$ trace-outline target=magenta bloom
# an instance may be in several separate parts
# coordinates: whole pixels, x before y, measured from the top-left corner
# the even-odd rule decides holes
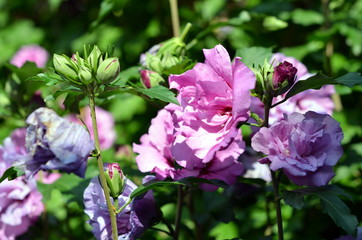
[[[20,68],[28,61],[29,62],[34,62],[38,68],[44,68],[48,60],[49,56],[48,52],[43,48],[37,45],[26,45],[28,46],[24,46],[18,50],[11,60],[10,63]]]
[[[31,180],[25,182],[23,178],[18,178],[12,181],[4,180],[0,185],[0,238],[6,240],[15,239],[15,237],[25,233],[28,229],[38,218],[44,209],[41,193],[36,188],[35,181]],[[26,155],[24,143],[25,143],[25,129],[17,129],[9,137],[4,140],[4,145],[0,147],[0,176],[4,173],[7,168],[11,167],[12,162]]]
[[[168,177],[175,178],[175,170],[174,166],[175,162],[171,152],[172,146],[174,139],[174,125],[171,113],[174,112],[168,109],[172,107],[178,108],[178,106],[169,104],[165,109],[160,110],[155,118],[151,120],[151,125],[149,129],[148,134],[143,135],[140,140],[142,144],[133,144],[133,150],[140,155],[136,156],[136,160],[138,167],[141,172],[151,172],[156,173],[159,179],[164,179]]]
[[[177,132],[172,151],[173,155],[181,166],[191,169],[208,163],[215,157],[215,153],[221,149],[225,150],[236,141],[240,148],[239,155],[243,152],[244,147],[237,124],[248,119],[251,101],[250,90],[254,88],[256,79],[252,71],[243,64],[238,57],[232,64],[226,49],[218,44],[214,49],[204,49],[205,63],[197,63],[194,68],[180,75],[171,75],[169,78],[170,87],[179,90],[178,100],[181,104],[181,112],[176,114],[178,117]],[[227,150],[225,155],[218,156],[222,162],[230,156]]]
[[[99,135],[100,145],[102,149],[107,149],[111,147],[114,143],[116,138],[116,133],[114,127],[115,122],[114,118],[111,113],[99,107],[96,107],[97,124],[98,130]],[[86,125],[93,139],[94,133],[93,135],[92,120],[90,114],[90,107],[86,107],[81,110],[81,114],[80,116],[83,121]],[[83,125],[83,124],[75,114],[65,117],[69,120],[78,124]]]
[[[140,172],[149,172],[156,173],[158,179],[164,179],[168,177],[177,180],[187,177],[193,176],[208,179],[219,179],[231,185],[235,183],[237,177],[243,173],[244,167],[236,160],[244,148],[244,144],[241,140],[240,134],[229,146],[220,149],[208,163],[202,163],[202,159],[192,158],[198,164],[190,165],[186,164],[185,168],[177,169],[174,166],[181,163],[172,155],[172,147],[175,140],[175,126],[179,123],[175,113],[181,109],[175,104],[170,104],[164,109],[160,110],[158,114],[151,122],[148,134],[141,136],[141,145],[135,144],[133,146],[134,151],[139,154],[136,159]],[[216,186],[205,184],[200,186],[205,190],[217,190]],[[189,152],[183,153],[188,156]]]
[[[327,114],[331,115],[333,113],[334,105],[331,95],[334,94],[334,86],[330,85],[327,85],[318,90],[311,89],[300,93],[292,97],[285,102],[271,109],[270,114],[270,122],[273,123],[281,120],[284,118],[284,114],[291,114],[295,112],[304,114],[308,111],[312,111],[323,114]],[[271,60],[275,66],[286,61],[292,64],[297,70],[296,77],[295,81],[299,81],[304,80],[312,76],[314,74],[310,74],[304,64],[294,58],[286,56],[280,53],[277,53],[272,56]],[[253,97],[251,110],[263,118],[264,110],[264,106],[262,102],[257,98]],[[276,103],[284,99],[285,94],[277,97],[273,99],[273,103]]]
[[[169,79],[170,87],[179,90],[178,101],[182,103],[180,107],[172,104],[160,111],[155,119],[153,119],[148,134],[142,136],[140,145],[134,144],[134,151],[140,154],[136,159],[139,169],[143,172],[154,172],[161,179],[168,177],[176,179],[192,176],[209,179],[217,179],[222,180],[229,184],[235,183],[237,176],[241,175],[244,169],[242,164],[236,160],[246,147],[242,139],[241,133],[237,126],[239,122],[246,121],[249,117],[249,110],[251,102],[250,90],[254,88],[256,79],[252,71],[245,66],[238,57],[232,64],[226,49],[218,44],[215,48],[204,50],[205,62],[196,64],[194,68],[180,75],[171,75]],[[209,185],[202,185],[203,189],[216,191],[217,187]]]
[[[338,122],[328,115],[312,112],[310,111],[305,114],[293,113],[280,122],[274,124],[268,128],[263,127],[256,133],[252,139],[252,146],[255,150],[268,155],[259,161],[262,163],[269,163],[271,170],[275,171],[282,169],[285,174],[290,180],[299,185],[318,186],[326,185],[334,175],[333,167],[344,153],[341,144],[343,134]]]
[[[149,227],[153,224],[158,217],[158,212],[154,200],[152,192],[148,191],[143,197],[138,197],[129,205],[116,216],[119,236],[118,240],[132,240],[140,237],[141,234]],[[92,231],[97,240],[105,240],[111,238],[111,225],[108,208],[105,199],[102,187],[99,182],[98,177],[94,177],[84,192],[85,213],[90,217],[89,223],[93,227]],[[119,206],[123,206],[132,192],[132,191],[138,187],[131,181],[127,178],[124,191],[118,198]]]

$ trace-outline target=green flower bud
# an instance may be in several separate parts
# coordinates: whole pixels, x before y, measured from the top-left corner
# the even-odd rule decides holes
[[[142,70],[140,71],[142,83],[146,88],[149,88],[157,86],[161,83],[159,82],[163,82],[165,81],[161,75],[156,72],[148,70]]]
[[[161,62],[160,57],[149,53],[146,53],[146,65],[149,69],[159,73],[163,71],[163,69],[161,65]]]
[[[88,57],[88,63],[92,71],[92,72],[96,73],[99,65],[103,60],[102,58],[102,54],[98,47],[96,46],[95,45],[92,51]]]
[[[105,171],[105,175],[108,188],[109,188],[111,197],[114,198],[118,198],[119,195],[121,195],[124,189],[125,184],[125,180],[122,172],[118,163],[112,163],[107,166],[107,170]]]
[[[62,75],[62,77],[68,80],[75,81],[78,79],[77,68],[76,64],[73,60],[68,57],[64,55],[62,55],[54,54],[53,59],[54,69],[55,67],[56,72]]]
[[[160,63],[163,69],[166,69],[171,67],[174,66],[182,61],[182,58],[177,57],[173,55],[169,54],[166,53],[161,60],[161,63]]]
[[[80,79],[82,83],[87,84],[91,83],[92,81],[93,80],[91,71],[86,67],[85,66],[81,66],[78,73],[79,79]]]
[[[119,74],[120,70],[120,65],[118,59],[119,58],[114,57],[112,58],[108,58],[103,61],[98,67],[96,76],[98,81],[104,83],[108,83],[116,79]]]

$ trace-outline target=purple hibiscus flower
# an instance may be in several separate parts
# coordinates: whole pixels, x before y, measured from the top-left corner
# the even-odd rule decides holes
[[[132,240],[140,237],[145,230],[153,224],[158,217],[158,211],[155,204],[152,192],[148,191],[144,196],[135,198],[130,205],[129,205],[116,216],[119,237],[118,240]],[[94,177],[87,188],[85,189],[84,196],[85,212],[90,218],[89,222],[92,227],[92,231],[95,237],[99,240],[103,240],[110,239],[112,234],[110,218],[104,195],[103,190],[97,177]],[[119,206],[123,206],[132,192],[137,186],[131,181],[127,179],[125,182],[124,192],[118,197]]]
[[[178,99],[181,104],[181,112],[176,114],[178,116],[177,131],[172,151],[174,156],[180,165],[187,168],[200,166],[209,162],[215,157],[215,153],[221,149],[226,149],[235,141],[242,142],[240,130],[237,127],[237,123],[248,120],[251,101],[250,90],[254,88],[256,79],[252,71],[243,64],[238,57],[232,64],[226,49],[218,44],[214,49],[204,49],[205,63],[197,63],[194,68],[180,75],[171,75],[169,78],[170,87],[179,90]],[[244,149],[244,143],[237,143],[240,147],[239,153],[241,154]],[[225,159],[230,156],[227,154],[219,158]]]
[[[48,60],[49,56],[48,52],[43,48],[37,45],[28,45],[20,48],[12,58],[10,62],[12,64],[20,68],[28,61],[30,62],[34,62],[36,64],[38,68],[44,68]]]
[[[212,160],[207,163],[202,163],[202,159],[198,159],[198,166],[187,164],[182,169],[174,167],[179,163],[172,153],[172,146],[175,140],[175,126],[178,122],[175,112],[179,111],[180,107],[170,103],[166,108],[160,110],[158,114],[151,122],[149,132],[141,137],[141,145],[133,144],[133,150],[140,154],[136,157],[136,161],[141,172],[151,172],[156,173],[158,179],[164,179],[168,177],[177,180],[190,176],[199,177],[207,179],[218,179],[224,181],[230,185],[235,183],[237,177],[241,175],[244,169],[242,165],[237,160],[243,148],[243,142],[237,138],[228,146],[224,148],[220,148]],[[216,190],[218,187],[208,184],[204,184],[200,186],[205,190]],[[191,153],[187,152],[183,153],[187,155]]]
[[[55,169],[69,173],[73,172],[79,176],[84,177],[86,166],[86,162],[90,153],[94,149],[94,145],[89,134],[85,128],[75,123],[69,121],[57,115],[53,110],[46,108],[39,108],[29,115],[26,121],[28,125],[26,136],[26,143],[27,157],[20,159],[17,163],[17,165],[25,165],[25,173],[28,178],[35,175],[40,170],[48,170]]]
[[[23,177],[20,178],[17,178],[11,181],[5,180],[0,184],[0,239],[8,240],[15,239],[15,237],[25,233],[32,224],[34,224],[44,209],[41,193],[36,188],[36,184],[34,180],[30,180],[25,182]],[[11,167],[13,161],[22,157],[27,154],[26,153],[24,145],[25,141],[25,129],[16,129],[9,137],[4,140],[3,146],[0,146],[0,176],[4,173],[7,168]]]
[[[331,115],[333,113],[334,105],[333,101],[331,98],[332,94],[334,94],[334,86],[330,85],[327,85],[318,90],[311,89],[300,93],[292,97],[282,104],[275,107],[270,110],[270,122],[273,123],[279,121],[283,119],[284,114],[291,114],[295,112],[304,114],[308,111],[312,111],[317,112],[323,114],[327,114]],[[276,66],[286,61],[291,64],[295,68],[297,69],[296,77],[295,81],[302,81],[314,75],[309,73],[307,67],[299,61],[294,58],[286,56],[280,53],[275,53],[271,59],[272,63]],[[253,97],[251,110],[256,113],[260,116],[263,116],[264,112],[264,106],[260,99]],[[284,99],[285,94],[273,98],[273,104],[278,102]]]
[[[285,119],[272,125],[268,128],[263,127],[256,133],[252,139],[252,146],[255,150],[268,155],[259,161],[262,163],[269,163],[271,171],[282,169],[284,173],[290,180],[299,185],[318,186],[326,185],[334,175],[333,167],[344,153],[341,144],[343,134],[338,122],[328,115],[312,112],[310,111],[305,114],[295,113],[285,117]]]

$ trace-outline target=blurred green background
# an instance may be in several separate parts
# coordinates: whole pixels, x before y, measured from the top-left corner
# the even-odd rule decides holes
[[[196,60],[203,61],[202,48],[211,48],[220,43],[227,48],[232,58],[238,49],[254,46],[272,47],[273,51],[297,58],[307,66],[310,72],[321,71],[331,77],[354,71],[362,72],[362,1],[334,0],[290,0],[286,1],[274,0],[183,0],[178,3],[181,28],[188,22],[192,23],[192,27],[186,38],[189,47],[187,55]],[[115,46],[114,55],[120,58],[121,72],[139,65],[139,56],[154,45],[172,37],[172,27],[169,1],[165,0],[67,0],[0,0],[0,139],[4,139],[14,128],[24,126],[24,118],[33,110],[31,105],[23,106],[22,112],[9,107],[16,98],[9,97],[9,90],[6,86],[12,75],[7,65],[14,54],[22,45],[37,44],[48,50],[50,54],[71,54],[77,51],[82,52],[83,44],[96,44],[103,50]],[[265,237],[270,229],[266,228],[269,220],[265,213],[272,204],[264,200],[271,197],[271,190],[264,186],[241,185],[212,193],[197,191],[193,195],[193,207],[185,205],[181,239],[273,239]],[[22,239],[92,239],[86,215],[83,214],[82,195],[90,177],[97,175],[94,160],[91,160],[86,179],[79,179],[73,175],[65,176],[53,186],[40,185],[47,211]],[[346,153],[336,168],[336,176],[332,181],[346,190],[353,198],[355,202],[345,201],[361,221],[362,195],[362,104],[361,85],[351,89],[346,87],[337,87],[342,107],[333,115],[341,123],[345,136],[343,142]],[[106,161],[118,161],[129,177],[139,184],[141,175],[138,171],[132,153],[128,153],[133,142],[139,142],[139,137],[146,132],[151,120],[165,103],[146,101],[137,96],[124,94],[99,104],[112,113],[116,120],[117,139],[115,148],[104,152]],[[295,210],[287,206],[283,206],[286,239],[334,239],[344,234],[327,215],[322,213],[316,200],[311,199],[302,210]],[[167,219],[172,223],[175,209],[176,190],[170,187],[155,192],[157,202]],[[142,239],[169,239],[162,232],[148,230]],[[139,74],[132,69],[133,78],[139,80]],[[43,92],[43,97],[52,90],[47,88]],[[55,103],[47,102],[48,106],[57,108]],[[47,66],[52,67],[51,58]],[[275,219],[272,210],[270,218]],[[163,224],[155,226],[164,229]],[[68,113],[58,108],[62,114]]]

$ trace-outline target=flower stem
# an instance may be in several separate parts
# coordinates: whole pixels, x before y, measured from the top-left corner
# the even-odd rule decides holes
[[[177,210],[176,214],[175,223],[174,235],[173,240],[178,240],[180,228],[180,226],[182,215],[183,200],[184,198],[183,194],[183,190],[182,186],[178,186],[178,193],[177,206]]]
[[[280,201],[281,199],[279,195],[279,181],[276,176],[275,172],[271,170],[272,181],[274,193],[274,200],[276,212],[278,231],[278,239],[280,240],[284,240],[283,231],[282,215]],[[272,106],[272,101],[273,97],[268,94],[266,94],[264,101],[264,121],[262,126],[265,127],[269,127],[269,116],[270,110]]]
[[[179,37],[180,33],[180,25],[179,20],[178,7],[177,0],[169,0],[170,3],[171,15],[172,20],[173,32],[174,37]]]
[[[279,195],[279,182],[274,171],[271,170],[272,181],[274,190],[274,200],[276,211],[277,218],[278,234],[278,238],[279,240],[283,240],[284,239],[283,234],[283,230],[282,215],[280,201],[281,199]]]
[[[94,137],[95,145],[97,153],[96,160],[97,158],[98,167],[100,178],[101,185],[103,189],[107,206],[109,211],[111,223],[112,231],[112,236],[113,240],[117,240],[118,238],[118,232],[116,220],[116,215],[114,206],[112,204],[111,199],[104,172],[104,167],[102,158],[101,154],[99,137],[96,117],[95,106],[95,97],[93,93],[89,94],[89,98],[90,112],[92,121],[92,125]]]

